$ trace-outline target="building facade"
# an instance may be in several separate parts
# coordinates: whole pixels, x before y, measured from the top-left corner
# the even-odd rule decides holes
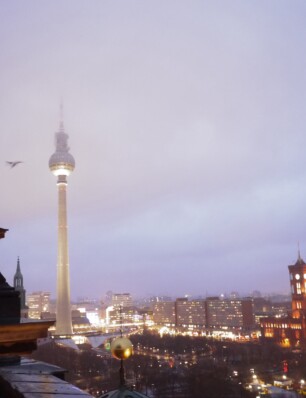
[[[50,293],[48,292],[38,291],[27,295],[28,317],[34,319],[41,319],[41,314],[43,313],[50,312]]]
[[[132,297],[130,293],[114,293],[112,294],[111,305],[116,308],[122,307],[120,308],[132,307],[133,303],[132,301]]]
[[[154,303],[153,308],[153,320],[155,324],[160,325],[171,326],[175,326],[176,322],[175,302],[173,301],[159,301]]]
[[[253,327],[255,322],[254,315],[253,304],[253,300],[249,298],[241,299],[225,299],[217,297],[211,297],[206,299],[206,316],[207,322],[206,324],[208,328],[218,328],[227,327],[249,329]]]
[[[253,328],[255,323],[253,304],[253,300],[249,298],[241,299],[221,299],[218,297],[211,297],[204,300],[188,300],[188,298],[179,298],[175,301],[164,301],[156,302],[153,307],[153,322],[158,325],[173,326],[192,329],[197,328],[221,328],[225,327],[236,328],[240,328],[246,330]]]
[[[138,324],[142,322],[142,315],[140,315],[138,309],[134,307],[123,307],[125,308],[111,306],[107,308],[107,325],[110,326],[129,326]]]
[[[190,300],[190,301],[186,298],[178,298],[175,303],[175,307],[176,325],[177,327],[190,328],[194,328],[205,327],[206,323],[205,300]]]

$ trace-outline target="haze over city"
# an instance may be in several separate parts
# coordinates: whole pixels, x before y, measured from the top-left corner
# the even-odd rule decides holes
[[[0,98],[1,226],[10,230],[1,244],[1,271],[11,284],[19,255],[26,291],[47,290],[55,294],[57,242],[57,197],[56,178],[49,172],[48,161],[54,150],[54,134],[58,129],[60,118],[59,106],[63,99],[65,131],[69,134],[70,151],[76,161],[76,167],[68,182],[68,214],[71,290],[72,297],[83,295],[99,297],[108,290],[130,292],[135,295],[166,294],[172,295],[229,293],[234,290],[246,294],[255,291],[289,293],[287,265],[296,262],[299,241],[302,257],[306,258],[306,174],[304,164],[306,141],[306,56],[305,1],[268,1],[129,1],[2,1],[0,2],[1,82]],[[24,162],[11,169],[4,162],[16,160]]]

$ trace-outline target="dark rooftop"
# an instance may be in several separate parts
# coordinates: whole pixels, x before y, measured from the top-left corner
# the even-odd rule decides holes
[[[9,366],[0,367],[0,390],[3,396],[14,398],[54,398],[55,395],[58,398],[69,398],[73,397],[82,398],[92,398],[91,395],[68,383],[55,375],[60,376],[66,371],[59,367],[42,362],[23,358],[18,364]]]

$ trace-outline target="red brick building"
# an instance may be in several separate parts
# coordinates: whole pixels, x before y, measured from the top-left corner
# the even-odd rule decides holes
[[[270,339],[284,346],[297,347],[306,346],[306,264],[299,254],[296,263],[288,266],[290,281],[292,304],[291,312],[286,317],[272,317],[261,319],[261,326],[262,336],[266,339]]]

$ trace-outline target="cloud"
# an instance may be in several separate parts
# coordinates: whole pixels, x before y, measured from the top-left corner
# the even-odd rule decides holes
[[[60,97],[64,98],[65,125],[72,153],[76,160],[76,168],[68,181],[68,212],[73,291],[81,294],[126,288],[126,273],[132,292],[161,291],[178,294],[186,291],[206,292],[207,286],[214,286],[213,290],[268,289],[270,285],[258,275],[269,269],[269,275],[277,271],[274,289],[284,290],[288,286],[286,264],[294,259],[297,240],[303,241],[306,232],[303,221],[305,189],[304,164],[305,130],[305,31],[304,27],[305,5],[298,1],[291,7],[273,1],[259,7],[257,3],[193,2],[187,7],[185,2],[177,1],[144,3],[134,2],[83,2],[75,0],[61,5],[28,3],[26,8],[14,1],[1,6],[3,13],[0,26],[3,61],[1,65],[2,89],[0,94],[2,181],[1,206],[3,227],[11,228],[4,245],[5,271],[11,274],[20,246],[27,274],[25,278],[33,290],[39,290],[41,269],[53,270],[56,253],[56,182],[48,169],[48,160],[54,149],[53,135],[58,126]],[[4,161],[18,159],[26,161],[16,170],[5,169]],[[55,279],[45,286],[55,291]],[[89,275],[94,275],[88,283],[80,283]]]

